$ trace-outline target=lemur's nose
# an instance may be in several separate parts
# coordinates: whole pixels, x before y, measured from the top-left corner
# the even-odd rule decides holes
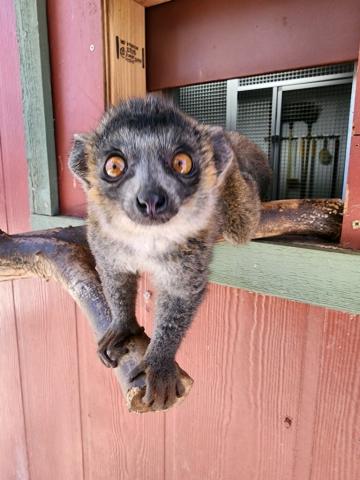
[[[156,188],[156,189],[140,191],[136,199],[137,206],[140,212],[145,216],[154,217],[162,213],[166,210],[168,201],[167,196],[165,191],[160,188]]]

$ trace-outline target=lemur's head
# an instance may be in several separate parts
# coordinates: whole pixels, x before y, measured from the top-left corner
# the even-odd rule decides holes
[[[206,209],[223,180],[224,174],[233,159],[233,152],[221,128],[204,126],[179,111],[173,104],[154,96],[150,96],[144,99],[131,99],[108,111],[95,131],[88,135],[76,135],[69,162],[70,167],[77,177],[81,180],[90,200],[105,209],[122,215],[137,225],[154,225],[163,224],[179,216],[194,221],[202,209]]]

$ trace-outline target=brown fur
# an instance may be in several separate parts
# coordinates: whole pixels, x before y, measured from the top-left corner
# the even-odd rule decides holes
[[[69,165],[82,181],[88,196],[88,237],[114,321],[99,343],[99,355],[107,366],[116,366],[125,339],[140,330],[135,315],[136,282],[138,273],[145,271],[151,274],[158,291],[154,333],[143,362],[130,374],[131,379],[146,371],[147,390],[144,399],[146,403],[154,402],[157,408],[168,407],[182,388],[174,361],[176,352],[205,293],[213,245],[221,232],[228,241],[239,244],[251,239],[258,225],[260,214],[260,195],[265,194],[270,172],[265,155],[248,139],[234,132],[226,133],[221,128],[202,126],[162,100],[150,98],[143,100],[132,100],[108,112],[93,135],[76,137]],[[168,202],[164,222],[145,222],[138,210],[138,191],[149,186],[155,189],[161,187],[166,193]],[[124,182],[112,183],[103,178],[104,162],[115,148],[128,157],[130,173]],[[179,178],[170,171],[167,162],[182,145],[191,150],[196,166],[193,177]]]

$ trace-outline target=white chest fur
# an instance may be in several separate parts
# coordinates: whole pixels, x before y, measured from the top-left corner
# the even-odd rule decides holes
[[[105,234],[114,245],[119,244],[119,256],[115,260],[119,267],[124,268],[129,271],[155,273],[159,266],[159,257],[176,250],[177,246],[183,244],[190,238],[195,236],[209,225],[210,215],[212,209],[208,208],[206,213],[199,218],[194,219],[186,210],[181,209],[176,216],[166,223],[161,225],[146,226],[134,223],[122,212],[113,216],[111,222],[106,221],[103,216],[99,216],[99,224],[103,234]],[[130,253],[127,256],[125,250]]]

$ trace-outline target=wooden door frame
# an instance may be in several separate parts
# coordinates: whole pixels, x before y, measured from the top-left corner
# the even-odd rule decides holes
[[[355,81],[354,106],[353,116],[350,151],[346,189],[344,215],[342,230],[341,243],[346,248],[360,249],[360,161],[360,74],[359,70],[360,60],[360,48],[359,51]]]

